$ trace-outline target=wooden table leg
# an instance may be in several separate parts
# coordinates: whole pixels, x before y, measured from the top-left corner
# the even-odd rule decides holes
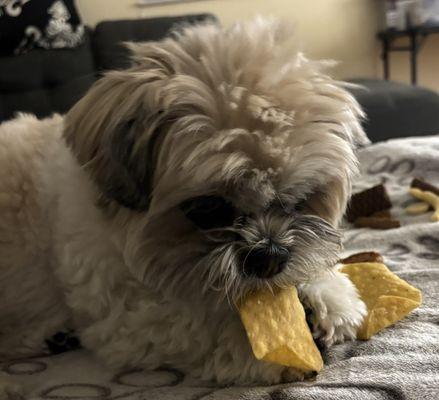
[[[416,85],[417,83],[417,64],[418,42],[418,37],[417,33],[414,32],[410,34],[410,55],[411,77],[411,81],[412,85]]]
[[[382,38],[382,54],[384,79],[389,81],[390,75],[390,70],[389,49],[389,40],[386,38]]]

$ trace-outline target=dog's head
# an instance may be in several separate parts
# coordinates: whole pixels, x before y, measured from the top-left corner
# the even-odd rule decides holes
[[[362,111],[352,96],[323,72],[326,63],[310,61],[297,51],[291,31],[284,24],[259,19],[224,30],[213,24],[185,28],[173,37],[157,43],[132,44],[134,66],[127,70],[107,73],[67,115],[65,137],[77,159],[88,171],[99,193],[98,206],[124,228],[123,250],[126,263],[137,278],[155,288],[176,293],[218,293],[219,298],[229,296],[235,300],[249,289],[261,286],[284,285],[306,281],[334,264],[341,241],[336,229],[344,212],[351,188],[351,179],[356,171],[355,144],[366,139],[359,123]]]

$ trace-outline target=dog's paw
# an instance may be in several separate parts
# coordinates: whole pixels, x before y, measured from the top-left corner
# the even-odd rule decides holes
[[[308,286],[304,292],[305,302],[312,312],[311,321],[313,328],[313,334],[315,338],[320,340],[325,347],[329,347],[336,343],[340,343],[346,340],[351,340],[355,339],[357,330],[361,325],[367,313],[367,309],[364,303],[359,297],[357,290],[350,280],[344,275],[337,271],[326,279],[321,280]]]
[[[24,395],[21,386],[17,383],[8,375],[0,372],[0,400],[24,400]]]
[[[283,369],[281,376],[281,383],[301,382],[301,381],[314,379],[313,378],[317,375],[316,374],[315,372],[310,372],[306,373],[295,368],[290,367]]]
[[[313,319],[313,337],[321,342],[328,348],[335,344],[343,342],[347,340],[354,340],[356,337],[356,333],[363,320],[364,316],[363,309],[365,309],[364,304],[359,304],[355,310],[345,310],[344,312],[340,312],[340,310],[332,311],[328,311],[324,314]]]

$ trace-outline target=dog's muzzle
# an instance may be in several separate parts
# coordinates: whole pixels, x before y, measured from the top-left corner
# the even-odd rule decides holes
[[[250,250],[250,251],[241,253],[242,271],[244,276],[249,277],[255,277],[263,279],[271,278],[284,270],[287,265],[290,255],[288,249],[279,245],[271,240],[268,240],[268,243]]]

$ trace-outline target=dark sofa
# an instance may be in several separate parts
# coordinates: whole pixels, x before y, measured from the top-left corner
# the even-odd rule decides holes
[[[144,41],[159,40],[166,36],[176,25],[183,23],[193,23],[209,19],[217,20],[213,15],[201,14],[174,17],[100,22],[94,30],[88,29],[84,43],[75,49],[47,50],[34,50],[26,54],[18,56],[0,57],[0,122],[12,118],[17,111],[31,112],[40,117],[48,116],[54,112],[65,113],[87,90],[102,73],[107,70],[123,68],[129,65],[127,52],[121,43],[125,41]],[[365,110],[368,117],[364,124],[368,136],[374,142],[394,137],[439,134],[439,95],[430,90],[397,83],[371,79],[355,80],[366,89],[350,89]]]
[[[354,95],[366,112],[367,118],[363,125],[370,139],[374,142],[381,141],[397,137],[421,136],[439,134],[439,94],[429,89],[396,82],[374,79],[356,79],[351,81],[363,87],[351,90]]]
[[[50,116],[53,112],[64,113],[82,96],[99,76],[103,71],[123,68],[129,65],[128,51],[120,44],[126,41],[144,41],[159,40],[163,38],[176,26],[183,23],[193,23],[210,19],[216,20],[214,16],[207,14],[132,20],[106,21],[98,24],[94,30],[88,29],[83,43],[74,49],[34,50],[22,55],[14,56],[0,57],[0,122],[12,118],[16,112],[20,111],[33,113],[40,117]]]

